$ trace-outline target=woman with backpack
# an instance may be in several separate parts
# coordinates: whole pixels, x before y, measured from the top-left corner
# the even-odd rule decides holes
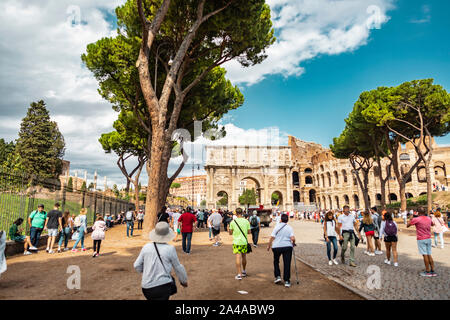
[[[98,257],[102,240],[106,239],[105,238],[106,224],[104,221],[103,217],[99,216],[94,224],[92,228],[93,231],[91,237],[93,241],[93,257]]]
[[[444,244],[443,233],[448,230],[443,219],[441,216],[441,213],[439,209],[434,213],[432,217],[433,227],[434,239],[434,243],[433,247],[437,247],[438,243],[437,239],[439,235],[439,237],[441,246],[441,249],[444,249]]]
[[[82,208],[79,215],[75,218],[75,227],[77,227],[78,237],[72,249],[72,252],[78,252],[77,247],[78,243],[81,241],[81,249],[82,251],[86,251],[84,244],[85,233],[87,232],[87,218],[86,216],[87,212],[86,208]]]
[[[364,211],[363,213],[363,217],[360,224],[359,231],[360,233],[363,228],[364,230],[367,241],[367,249],[364,253],[370,256],[375,256],[374,249],[374,245],[372,241],[373,238],[378,227],[374,222],[374,221],[369,211]]]
[[[338,234],[336,230],[337,226],[337,224],[332,211],[328,211],[326,215],[325,216],[324,231],[324,235],[326,243],[327,249],[327,254],[329,262],[328,262],[330,266],[334,263],[336,266],[339,263],[335,260],[338,250],[337,240]],[[333,258],[331,258],[331,243],[333,246]]]
[[[389,265],[391,264],[391,248],[395,267],[398,267],[398,260],[397,245],[398,239],[397,232],[398,234],[398,229],[397,225],[395,221],[393,221],[392,215],[390,212],[386,212],[381,223],[380,240],[384,238],[385,245],[386,249],[386,258],[384,262]]]

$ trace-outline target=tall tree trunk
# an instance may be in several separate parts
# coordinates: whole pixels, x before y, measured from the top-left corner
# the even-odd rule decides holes
[[[135,204],[136,210],[139,210],[139,197],[140,193],[139,188],[139,179],[136,179],[134,183],[133,181],[135,192]]]
[[[428,128],[426,128],[427,134],[427,136],[424,136],[424,143],[425,147],[427,148],[428,154],[424,161],[426,171],[427,193],[427,213],[431,212],[432,208],[432,185],[430,169],[433,151],[432,142],[432,138],[430,134],[429,133]],[[425,138],[426,137],[428,137],[428,144],[426,143]]]
[[[400,198],[401,206],[400,208],[401,212],[407,211],[406,210],[407,206],[406,191],[406,179],[401,179],[401,181],[399,181],[399,186]]]

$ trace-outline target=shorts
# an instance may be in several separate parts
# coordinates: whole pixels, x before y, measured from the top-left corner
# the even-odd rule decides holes
[[[247,245],[239,245],[233,244],[233,254],[243,254],[247,253]]]
[[[398,240],[397,236],[393,235],[395,236],[385,236],[384,241],[389,243],[390,242],[398,242]]]
[[[14,239],[11,240],[15,240],[13,241],[22,243],[25,241],[26,237],[22,235],[18,236],[15,236]]]
[[[58,235],[58,229],[48,229],[48,236],[55,237]]]
[[[422,255],[431,255],[431,250],[432,244],[431,239],[425,239],[423,240],[417,240],[417,241],[419,252]]]
[[[364,233],[366,234],[364,235],[369,236],[374,236],[374,231],[369,231]]]
[[[213,226],[212,231],[213,236],[216,236],[220,234],[220,227],[219,229],[215,229]]]

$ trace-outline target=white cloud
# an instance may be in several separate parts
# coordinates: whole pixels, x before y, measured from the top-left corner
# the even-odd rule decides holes
[[[259,82],[269,75],[279,74],[285,77],[299,76],[305,72],[301,63],[321,55],[334,55],[355,50],[361,46],[366,44],[369,38],[371,28],[378,28],[388,21],[387,11],[393,8],[393,0],[373,0],[369,2],[364,0],[268,0],[272,13],[272,19],[278,41],[267,50],[268,58],[261,64],[248,68],[242,68],[235,60],[226,64],[227,75],[234,83],[245,83],[250,85]]]
[[[427,23],[431,21],[431,9],[429,5],[423,5],[421,8],[422,13],[422,17],[417,19],[411,19],[410,22],[416,24],[420,24]]]

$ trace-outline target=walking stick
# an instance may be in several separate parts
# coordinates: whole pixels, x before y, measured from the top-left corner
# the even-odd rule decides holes
[[[293,252],[294,260],[294,264],[296,275],[296,281],[297,285],[299,284],[298,273],[297,267],[296,264],[295,249],[296,244],[294,242]]]

